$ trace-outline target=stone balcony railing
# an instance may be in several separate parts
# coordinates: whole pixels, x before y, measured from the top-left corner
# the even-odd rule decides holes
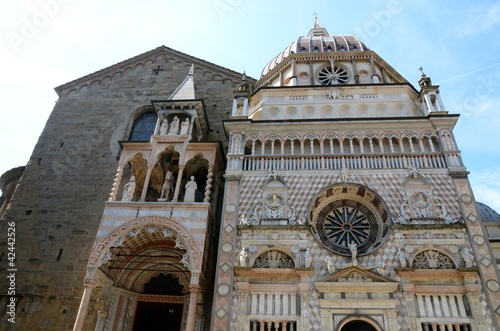
[[[314,155],[245,155],[243,159],[243,171],[250,171],[267,170],[271,169],[284,171],[291,170],[338,170],[345,168],[354,170],[359,169],[400,169],[412,166],[420,169],[439,168],[446,168],[455,164],[450,165],[450,160],[459,159],[459,154],[453,155],[448,155],[448,162],[446,162],[443,154],[438,152],[421,154],[417,153],[411,154],[372,154]]]

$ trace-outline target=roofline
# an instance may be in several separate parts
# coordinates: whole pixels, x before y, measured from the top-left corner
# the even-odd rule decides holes
[[[291,60],[296,60],[302,57],[308,57],[312,58],[317,57],[318,59],[325,60],[325,56],[338,60],[345,60],[358,59],[362,56],[370,57],[373,56],[374,60],[380,63],[380,65],[386,68],[389,73],[398,79],[404,82],[409,82],[405,78],[373,50],[366,50],[364,51],[356,51],[334,52],[307,52],[291,53],[277,64],[275,67],[262,76],[255,82],[254,86],[262,86],[273,79],[282,69],[291,64]]]
[[[186,54],[163,45],[156,48],[105,68],[79,78],[58,86],[54,88],[54,89],[58,95],[65,90],[66,90],[96,79],[101,76],[111,74],[120,69],[124,69],[135,63],[141,62],[152,56],[163,53],[169,53],[189,63],[194,63],[195,66],[204,67],[213,71],[218,72],[231,77],[237,80],[241,80],[242,74],[233,70],[223,67],[199,58]],[[252,83],[256,81],[254,78],[247,76],[248,79],[253,81]]]

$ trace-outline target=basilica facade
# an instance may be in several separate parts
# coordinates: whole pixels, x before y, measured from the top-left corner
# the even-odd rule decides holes
[[[308,34],[295,40],[265,66],[258,80],[163,46],[56,88],[59,99],[27,166],[8,174],[19,180],[1,208],[5,225],[14,222],[17,234],[23,241],[17,252],[16,326],[2,320],[0,325],[26,330],[122,330],[383,331],[479,331],[500,329],[500,285],[495,255],[488,237],[498,237],[498,214],[475,200],[453,131],[459,116],[446,108],[437,85],[422,71],[416,88],[357,37],[332,35],[316,21]],[[11,300],[3,278],[1,313]]]

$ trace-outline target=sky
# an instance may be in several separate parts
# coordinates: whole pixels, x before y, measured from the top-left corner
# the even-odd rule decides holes
[[[495,106],[500,104],[500,1],[445,0],[441,1],[419,0],[312,0],[306,1],[284,0],[265,1],[261,0],[166,0],[162,1],[144,0],[18,0],[5,2],[0,13],[0,94],[2,101],[0,112],[0,175],[10,169],[27,163],[58,97],[53,88],[163,45],[233,70],[258,78],[264,65],[300,36],[307,35],[317,14],[318,21],[332,35],[355,34],[412,84],[418,88],[419,66],[438,85],[446,110],[461,116],[454,131],[476,199],[500,212],[500,109]]]

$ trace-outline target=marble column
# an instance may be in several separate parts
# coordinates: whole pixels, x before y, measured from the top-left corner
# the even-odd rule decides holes
[[[94,288],[95,288],[95,284],[88,282],[90,283],[85,283],[85,287],[81,301],[78,311],[77,317],[74,326],[73,331],[81,331],[84,323],[85,317],[87,314],[89,304],[91,295]]]

